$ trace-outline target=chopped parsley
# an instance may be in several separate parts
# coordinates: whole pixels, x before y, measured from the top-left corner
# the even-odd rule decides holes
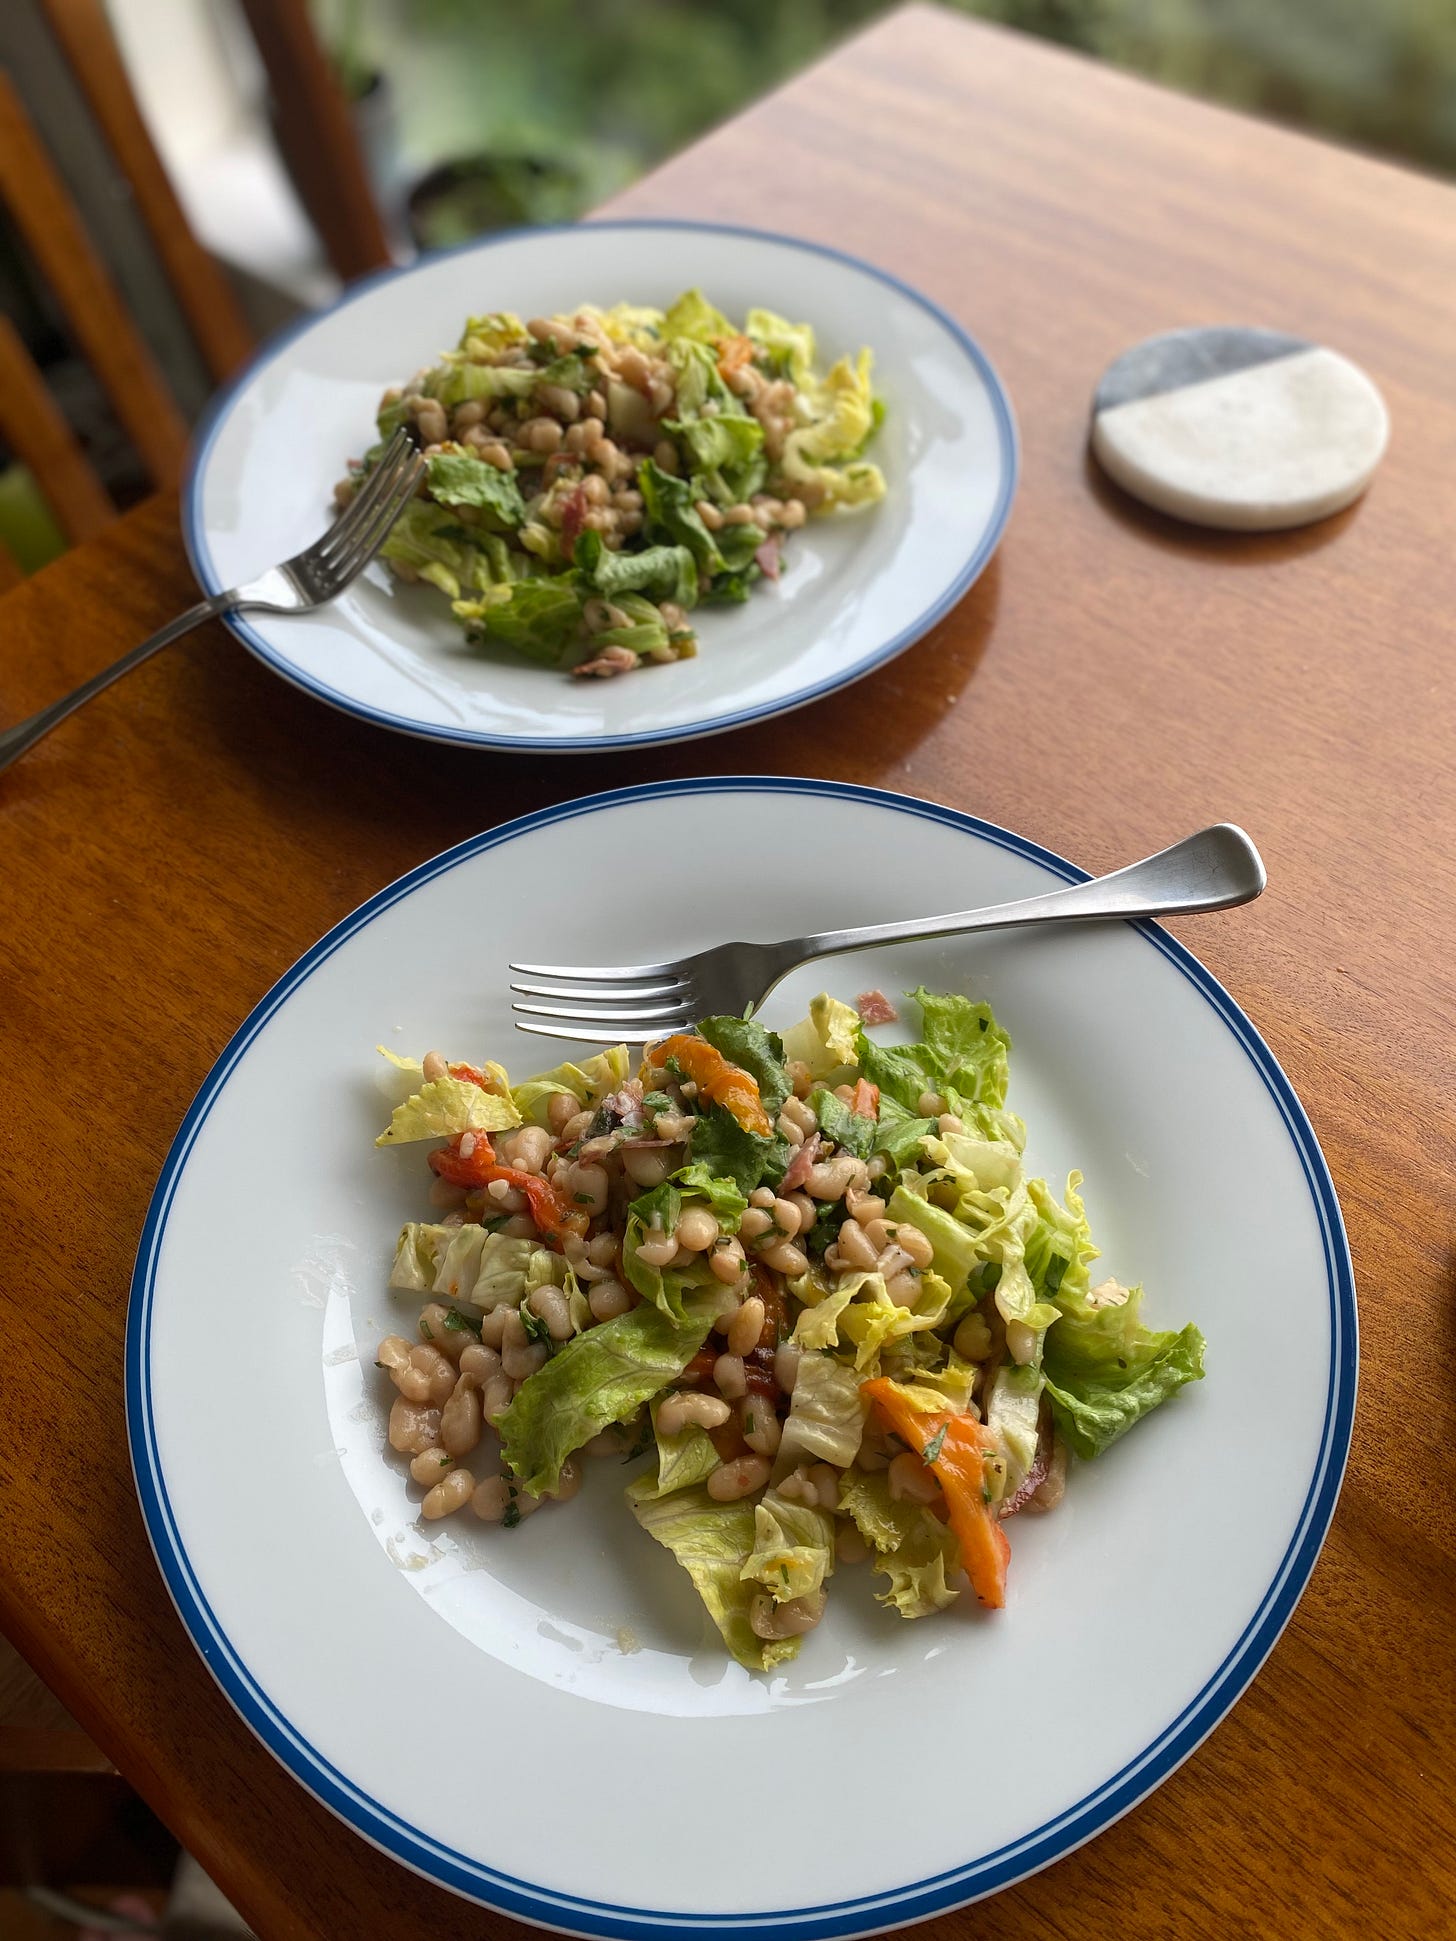
[[[941,1427],[927,1442],[922,1452],[922,1461],[927,1467],[933,1465],[941,1455],[949,1423],[942,1423]]]
[[[469,1332],[479,1336],[481,1329],[480,1323],[454,1309],[447,1310],[444,1326],[448,1332]]]
[[[624,1463],[633,1461],[654,1444],[654,1432],[650,1416],[646,1420],[634,1444],[623,1459]]]
[[[507,1505],[502,1519],[503,1527],[508,1528],[515,1528],[521,1520],[521,1513],[515,1498],[515,1492],[512,1490],[511,1499]]]
[[[544,1342],[549,1346],[551,1340],[550,1331],[545,1321],[524,1303],[518,1311],[527,1337],[533,1342]]]

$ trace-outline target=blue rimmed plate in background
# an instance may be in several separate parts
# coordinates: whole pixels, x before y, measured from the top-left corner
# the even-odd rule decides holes
[[[297,618],[229,618],[226,623],[275,672],[324,701],[371,722],[439,741],[529,751],[601,749],[688,739],[777,715],[845,686],[909,646],[950,610],[988,562],[1008,519],[1018,464],[1010,402],[984,353],[964,329],[930,301],[886,273],[825,247],[759,232],[684,222],[606,222],[518,233],[478,243],[354,286],[336,306],[275,339],[216,405],[202,431],[183,502],[184,535],[195,573],[208,593],[234,585],[298,551],[332,515],[332,485],[370,443],[379,396],[458,341],[464,318],[494,308],[531,316],[620,301],[660,305],[698,284],[731,316],[758,305],[812,324],[829,359],[869,344],[888,414],[871,453],[887,475],[887,500],[867,512],[811,522],[786,548],[784,574],[742,606],[697,613],[700,655],[620,681],[577,681],[495,649],[470,649],[434,590],[397,584],[380,564],[334,605]]]
[[[417,1491],[383,1450],[390,1388],[373,1363],[377,1340],[418,1316],[386,1287],[398,1225],[422,1213],[429,1177],[418,1148],[373,1149],[397,1090],[373,1047],[508,1060],[519,1077],[561,1054],[511,1031],[509,959],[640,961],[678,955],[745,927],[763,939],[1021,897],[1081,873],[1028,841],[948,809],[841,783],[742,778],[649,785],[552,808],[465,843],[383,890],[308,951],[245,1023],[204,1085],[166,1161],[142,1237],[128,1318],[127,1410],[139,1495],[162,1573],[191,1636],[241,1716],[286,1767],[357,1832],[429,1878],[517,1916],[583,1935],[861,1935],[991,1894],[1092,1837],[1154,1788],[1228,1712],[1287,1623],[1328,1529],[1348,1448],[1355,1392],[1356,1321],[1350,1261],[1329,1172],[1294,1091],[1245,1014],[1186,948],[1156,927],[1107,924],[893,947],[799,972],[771,996],[767,1022],[793,1022],[816,989],[958,989],[989,998],[1013,1037],[1010,1103],[1029,1123],[1028,1167],[1056,1181],[1078,1166],[1106,1273],[1145,1284],[1150,1325],[1201,1324],[1208,1373],[1090,1465],[1075,1464],[1057,1511],[1014,1523],[1006,1610],[960,1606],[911,1624],[876,1604],[865,1570],[839,1571],[825,1618],[794,1663],[758,1677],[728,1659],[686,1576],[627,1512],[621,1464],[593,1463],[579,1498],[506,1532],[466,1518],[422,1526]],[[625,894],[620,859],[652,852],[653,897]],[[763,870],[792,830],[794,869]],[[701,857],[712,854],[714,896],[701,895]],[[548,907],[540,883],[573,886]]]

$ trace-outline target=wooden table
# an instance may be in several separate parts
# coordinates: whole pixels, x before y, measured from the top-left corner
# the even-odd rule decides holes
[[[619,199],[613,209],[766,223],[855,250],[921,286],[980,335],[1011,388],[1025,441],[1024,483],[1006,542],[974,592],[925,642],[863,683],[801,715],[688,748],[546,763],[432,748],[339,717],[276,681],[217,628],[191,638],[99,700],[0,781],[3,1176],[5,1383],[0,1623],[269,1941],[488,1935],[506,1926],[420,1883],[341,1829],[251,1741],[192,1652],[166,1600],[133,1500],[123,1425],[121,1348],[128,1275],[151,1184],[188,1101],[236,1023],[315,936],[393,876],[500,815],[627,780],[697,771],[813,772],[913,790],[1004,822],[1096,870],[1225,815],[1248,825],[1268,858],[1272,889],[1251,911],[1201,921],[1187,934],[1268,1036],[1309,1107],[1340,1187],[1360,1281],[1365,1372],[1350,1470],[1330,1542],[1286,1635],[1234,1715],[1154,1798],[1060,1866],[941,1927],[960,1936],[1435,1935],[1453,1920],[1456,1518],[1452,1393],[1453,964],[1456,960],[1456,573],[1451,480],[1456,441],[1456,193],[1435,183],[1204,107],[1019,38],[919,7],[896,16]],[[1393,448],[1365,504],[1310,531],[1260,540],[1202,535],[1140,512],[1097,479],[1083,454],[1089,389],[1108,358],[1150,331],[1211,319],[1262,321],[1333,342],[1365,365],[1389,399]],[[172,503],[156,501],[4,600],[0,639],[7,716],[28,711],[111,658],[193,598]]]

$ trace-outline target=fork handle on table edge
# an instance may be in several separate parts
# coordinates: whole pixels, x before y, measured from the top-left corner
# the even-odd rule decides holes
[[[158,651],[207,620],[227,611],[238,599],[234,589],[213,596],[193,606],[66,695],[17,724],[0,731],[0,773],[74,711]]]
[[[1238,826],[1224,822],[1205,829],[1160,852],[1104,876],[1020,900],[949,915],[819,934],[780,946],[788,953],[802,951],[796,962],[896,942],[1017,927],[1047,921],[1147,918],[1204,912],[1237,906],[1257,898],[1268,882],[1264,865],[1252,840]]]

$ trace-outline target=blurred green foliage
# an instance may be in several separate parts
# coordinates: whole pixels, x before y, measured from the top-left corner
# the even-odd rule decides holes
[[[324,35],[345,38],[351,64],[363,53],[394,81],[406,167],[416,176],[440,161],[529,154],[568,163],[582,179],[584,202],[595,202],[815,58],[837,40],[885,10],[880,0],[501,0],[315,0]],[[1174,86],[1456,175],[1456,0],[962,0],[966,10],[1066,43]]]

